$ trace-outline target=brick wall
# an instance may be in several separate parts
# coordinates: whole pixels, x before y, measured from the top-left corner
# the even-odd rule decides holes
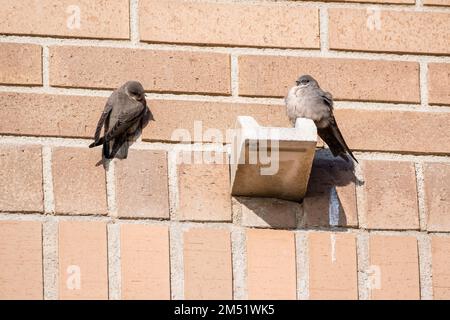
[[[308,298],[383,299],[387,298],[450,299],[450,31],[450,0],[260,1],[185,1],[133,0],[16,1],[0,0],[0,293],[0,298],[59,299],[89,298],[230,299],[304,299]],[[203,128],[232,129],[237,115],[252,115],[263,125],[288,126],[282,99],[298,74],[314,74],[323,88],[333,93],[336,100],[336,116],[344,136],[362,164],[354,170],[318,146],[306,200],[301,204],[279,200],[231,197],[227,164],[177,164],[177,157],[186,151],[229,153],[229,144],[212,144],[194,136],[194,121],[201,121]],[[145,129],[141,140],[134,144],[128,160],[114,163],[107,172],[95,166],[101,151],[88,148],[98,117],[111,90],[129,79],[140,80],[148,92],[148,101],[156,120]],[[171,133],[179,127],[190,131],[194,145],[174,143]]]

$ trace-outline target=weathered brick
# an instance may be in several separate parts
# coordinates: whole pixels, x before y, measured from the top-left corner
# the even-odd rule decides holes
[[[356,240],[354,234],[341,234],[320,232],[314,232],[309,234],[309,299],[358,299],[357,267]]]
[[[129,39],[129,5],[127,0],[106,1],[100,0],[79,0],[75,2],[71,1],[43,0],[30,2],[31,1],[21,0],[12,2],[7,0],[0,0],[0,6],[2,9],[0,13],[0,33],[4,34],[44,36],[57,36],[90,38]]]
[[[419,83],[419,65],[415,62],[381,61],[374,60],[342,59],[299,57],[265,56],[239,56],[239,94],[245,96],[284,97],[290,88],[295,85],[295,81],[301,74],[309,74],[316,78],[322,89],[331,92],[335,100],[348,100],[406,102],[416,103],[420,102]]]
[[[337,226],[357,226],[358,222],[356,204],[356,193],[355,184],[356,178],[353,172],[353,164],[344,162],[343,160],[334,159],[316,158],[313,163],[307,191],[303,204],[304,211],[303,222],[304,226],[316,226],[320,227]]]
[[[40,45],[24,44],[2,43],[0,45],[0,64],[2,67],[0,70],[0,84],[23,85],[42,85],[42,60],[41,55],[42,49]],[[1,24],[6,20],[2,19],[0,21],[0,31],[2,28]],[[0,18],[3,12],[3,8],[2,7],[2,13],[0,13]]]
[[[242,222],[241,222],[243,226],[256,227],[281,228],[285,229],[287,228],[292,229],[297,227],[297,216],[301,210],[301,205],[296,202],[289,201],[272,198],[242,197],[236,197],[237,201],[241,204]]]
[[[305,8],[294,5],[288,5],[281,3],[216,3],[185,1],[170,1],[148,0],[143,2],[140,8],[140,31],[141,37],[144,41],[157,42],[184,43],[266,47],[301,48],[320,48],[319,33],[319,16],[317,8]]]
[[[237,120],[237,116],[244,115],[253,116],[260,125],[267,126],[284,127],[291,126],[287,117],[285,107],[280,105],[248,104],[214,102],[194,101],[162,100],[148,100],[149,106],[156,121],[152,121],[146,128],[143,133],[143,140],[170,141],[180,141],[181,139],[177,133],[182,133],[187,136],[186,141],[203,142],[212,142],[212,137],[209,137],[206,131],[209,129],[219,130],[223,142],[231,142],[231,136],[226,134],[228,129],[234,129]],[[201,134],[195,135],[195,127]]]
[[[101,150],[97,149],[90,149],[66,147],[58,147],[53,149],[52,166],[53,185],[55,202],[55,209],[56,213],[67,214],[107,214],[105,172],[102,166],[95,166],[98,161],[101,160]]]
[[[130,150],[127,160],[116,162],[116,196],[118,215],[122,217],[134,217],[169,218],[168,182],[167,163],[167,152],[163,151],[137,150]]]
[[[440,6],[450,6],[450,0],[424,0],[423,3],[423,4],[429,6],[427,5]]]
[[[295,237],[292,231],[274,230],[248,229],[246,233],[247,261],[247,281],[248,299],[256,300],[265,299],[277,300],[280,299],[296,299],[296,268]]]
[[[0,134],[17,135],[52,136],[75,137],[92,138],[94,134],[97,122],[106,102],[106,98],[94,97],[75,96],[40,94],[15,93],[0,93],[0,118],[5,119],[0,124]]]
[[[432,272],[433,294],[433,299],[446,300],[450,299],[450,271],[449,267],[450,263],[450,238],[445,237],[441,237],[434,236],[432,239]]]
[[[32,212],[43,212],[42,167],[42,162],[41,147],[37,146],[27,146],[1,145],[0,150],[0,211],[10,211],[15,212],[19,211]]]
[[[429,104],[446,105],[450,105],[450,64],[438,63],[430,63],[428,66],[428,75],[429,97]],[[450,0],[449,5],[450,7]]]
[[[191,154],[189,153],[182,153],[178,159],[178,184],[179,190],[178,219],[183,220],[218,221],[231,221],[231,204],[230,191],[229,166],[224,162],[226,154],[218,153],[196,153]],[[196,156],[200,159],[202,163],[196,162]],[[209,159],[209,156],[218,157]]]
[[[450,231],[450,163],[430,163],[432,162],[423,164],[424,177],[425,199],[427,222],[427,230],[432,231]]]
[[[184,299],[201,299],[230,300],[233,296],[231,250],[230,232],[228,230],[208,229],[205,228],[201,229],[192,229],[184,233]]]
[[[59,254],[59,299],[108,299],[108,279],[107,256],[107,238],[106,225],[104,222],[80,221],[61,221],[59,224],[59,234],[58,238]]]
[[[344,109],[337,109],[335,112],[336,120],[343,135],[350,148],[354,150],[385,151],[403,153],[425,153],[446,154],[450,154],[450,132],[448,128],[450,121],[450,113],[442,112],[425,112],[382,110],[366,110]]]
[[[372,286],[371,294],[371,298],[377,300],[381,299],[386,300],[401,299],[405,300],[420,299],[419,272],[419,267],[417,245],[417,239],[413,237],[381,236],[371,236],[369,246],[370,255],[369,262],[370,271],[369,280]]]
[[[121,287],[122,299],[170,299],[170,268],[169,245],[169,232],[167,226],[153,226],[133,224],[121,225],[120,245],[121,259]]]
[[[382,52],[392,52],[426,54],[450,54],[450,47],[447,42],[450,35],[450,14],[434,12],[414,12],[367,9],[332,9],[328,10],[329,16],[329,45],[331,49]]]
[[[42,246],[42,227],[40,222],[24,221],[0,221],[0,300],[6,300],[43,299]]]
[[[384,161],[364,161],[362,165],[364,176],[365,208],[367,227],[373,229],[418,229],[419,225],[416,181],[414,163],[410,162]]]
[[[114,89],[120,86],[127,80],[134,79],[140,81],[146,90],[154,92],[203,93],[229,95],[231,91],[230,84],[230,58],[228,54],[180,51],[152,50],[92,47],[62,46],[50,47],[50,85],[60,87],[103,88]]]

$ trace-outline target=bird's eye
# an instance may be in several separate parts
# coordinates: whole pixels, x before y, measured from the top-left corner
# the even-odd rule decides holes
[[[305,79],[303,81],[302,79],[300,83],[303,85],[305,85],[309,83],[309,80]]]

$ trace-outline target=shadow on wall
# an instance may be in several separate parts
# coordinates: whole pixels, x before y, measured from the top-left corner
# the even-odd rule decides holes
[[[294,202],[270,198],[260,198],[236,197],[236,201],[241,205],[242,225],[249,226],[293,229],[306,227],[313,228],[352,227],[358,226],[356,202],[356,183],[363,184],[355,176],[353,162],[346,162],[342,159],[333,157],[329,150],[318,150],[315,155],[306,195],[301,204]]]

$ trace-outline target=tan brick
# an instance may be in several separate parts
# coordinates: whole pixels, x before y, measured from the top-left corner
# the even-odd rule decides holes
[[[202,299],[231,300],[233,296],[231,250],[230,232],[228,230],[208,229],[205,228],[201,229],[192,229],[184,233],[184,298],[197,300]]]
[[[90,38],[129,39],[129,9],[128,0],[105,1],[101,0],[79,0],[75,2],[68,0],[59,1],[57,0],[43,0],[30,2],[26,0],[21,0],[12,2],[7,0],[0,0],[0,6],[2,9],[0,13],[0,33],[5,34],[31,35],[38,36],[56,36]],[[79,24],[77,18],[77,14],[79,14]]]
[[[450,238],[445,237],[441,237],[433,236],[432,239],[432,271],[433,293],[433,298],[437,300],[446,300],[450,299],[450,271],[449,267],[450,263]]]
[[[59,46],[50,48],[50,82],[51,86],[64,87],[100,88],[114,89],[123,84],[126,80],[133,79],[140,81],[147,91],[158,92],[195,93],[204,93],[229,95],[231,91],[230,84],[230,58],[228,54],[191,52],[184,51],[149,50],[94,47]]]
[[[356,202],[356,193],[355,184],[356,178],[353,172],[353,164],[347,163],[342,160],[316,158],[313,163],[307,191],[303,204],[304,211],[303,222],[305,226],[329,227],[330,225],[337,226],[358,226]]]
[[[122,217],[129,217],[142,218],[146,217],[159,218],[169,218],[168,182],[167,161],[167,152],[163,151],[135,150],[130,150],[127,160],[116,162],[116,185],[117,205],[118,215]]]
[[[59,224],[59,234],[58,238],[59,254],[59,298],[72,300],[77,299],[108,299],[108,279],[107,256],[107,238],[106,225],[104,222],[80,221],[61,221]]]
[[[438,63],[430,63],[428,66],[428,75],[429,97],[429,104],[446,105],[450,105],[450,64]],[[449,5],[450,7],[450,0]]]
[[[0,300],[18,300],[33,299],[31,300],[43,299],[42,244],[42,227],[40,222],[24,221],[0,221]]]
[[[170,268],[169,245],[169,231],[167,226],[153,226],[133,224],[121,225],[121,270],[121,279],[122,283],[121,287],[122,299],[170,299]]]
[[[440,112],[426,112],[374,110],[336,109],[335,114],[339,127],[349,146],[352,150],[387,151],[401,153],[425,153],[446,154],[450,153],[450,132],[448,128],[450,121],[450,113]]]
[[[98,161],[101,160],[101,150],[97,149],[89,149],[66,147],[58,147],[53,149],[52,169],[55,206],[55,212],[63,214],[107,214],[105,172],[102,166],[95,166]]]
[[[421,54],[450,54],[450,48],[448,41],[450,34],[450,14],[433,12],[414,12],[382,10],[378,11],[362,9],[329,9],[329,43],[330,49],[363,51],[384,52],[414,53]]]
[[[40,45],[4,43],[0,43],[0,64],[2,67],[0,70],[0,84],[23,85],[42,85],[42,60],[41,55],[42,49]],[[2,28],[1,24],[6,20],[2,19],[0,22],[0,31]]]
[[[357,268],[356,239],[354,234],[341,234],[325,232],[314,232],[309,234],[309,299],[358,299]]]
[[[156,121],[151,122],[146,128],[143,133],[143,140],[170,141],[180,141],[181,139],[176,133],[182,131],[188,133],[189,141],[202,142],[213,142],[212,138],[208,136],[206,130],[211,129],[218,129],[223,138],[223,142],[231,142],[231,136],[226,134],[228,129],[234,129],[237,120],[237,116],[244,115],[253,116],[260,125],[267,126],[284,127],[291,126],[286,114],[285,106],[278,105],[248,104],[194,101],[160,100],[148,100],[149,105]],[[197,126],[202,135],[196,136],[194,129]]]
[[[28,212],[43,212],[42,167],[41,146],[24,146],[2,145],[0,149],[0,211],[4,211],[19,212],[23,211]]]
[[[364,177],[365,210],[367,227],[373,229],[418,229],[419,225],[415,168],[413,162],[381,161],[364,161],[362,165]]]
[[[450,0],[424,0],[423,3],[425,5],[442,6],[450,6]]]
[[[246,233],[247,261],[247,283],[248,299],[254,300],[267,299],[275,300],[284,299],[296,300],[296,266],[295,237],[293,232],[280,230],[270,230],[248,229]]]
[[[424,176],[425,199],[427,222],[427,230],[432,231],[450,231],[450,163],[430,163],[432,162],[423,164]]]
[[[414,4],[415,2],[415,0],[325,0],[322,2],[342,2],[355,3],[353,2],[360,3],[365,3],[384,4]],[[322,1],[320,0],[312,0],[315,1]]]
[[[275,228],[287,228],[292,229],[297,227],[297,216],[301,210],[301,205],[295,202],[271,198],[242,197],[238,197],[237,200],[241,205],[242,219],[242,226],[249,226]]]
[[[369,260],[371,272],[369,276],[373,286],[371,293],[371,298],[377,300],[402,300],[420,299],[419,274],[419,267],[417,245],[417,239],[413,237],[375,236],[370,236],[370,256]]]
[[[179,193],[178,218],[182,220],[221,221],[231,221],[231,205],[230,190],[229,165],[224,162],[226,155],[221,153],[196,153],[191,154],[187,153],[182,153],[178,159],[178,183]],[[196,161],[197,156],[201,163]],[[216,158],[207,159],[211,156]]]
[[[264,56],[239,56],[239,94],[245,96],[284,97],[301,74],[309,74],[316,78],[322,89],[331,92],[334,98],[338,100],[383,101],[420,103],[419,84],[419,63],[411,62],[383,61],[350,59],[335,59],[300,57]]]
[[[319,33],[319,19],[318,8],[304,8],[294,5],[286,5],[282,3],[249,3],[216,3],[185,1],[170,1],[148,0],[143,2],[140,8],[140,28],[141,38],[146,41],[155,42],[184,43],[266,47],[301,48],[320,48]]]
[[[97,122],[106,102],[106,98],[94,97],[74,96],[39,94],[17,93],[0,93],[0,118],[6,119],[0,123],[0,134],[44,136],[53,136],[74,137],[93,138]]]

